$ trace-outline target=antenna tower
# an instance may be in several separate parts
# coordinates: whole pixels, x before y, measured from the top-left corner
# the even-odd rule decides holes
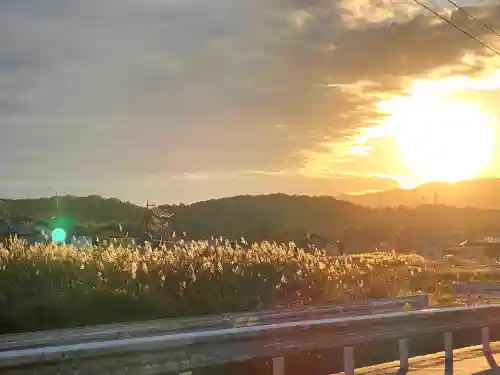
[[[148,213],[146,225],[146,229],[148,234],[151,238],[154,233],[159,234],[160,244],[161,245],[165,242],[165,231],[168,226],[168,221],[174,214],[165,209],[159,207],[154,203],[150,204],[148,200],[147,205]]]

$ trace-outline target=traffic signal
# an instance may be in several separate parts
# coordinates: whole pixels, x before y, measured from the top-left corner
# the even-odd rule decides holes
[[[66,233],[63,229],[59,228],[55,228],[52,232],[52,236],[51,234],[52,240],[53,242],[60,243],[60,244],[65,243],[66,237]]]

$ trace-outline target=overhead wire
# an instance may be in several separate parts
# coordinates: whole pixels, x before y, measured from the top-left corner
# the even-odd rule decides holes
[[[486,29],[500,37],[500,33],[499,33],[495,30],[489,26],[484,23],[468,11],[462,7],[452,0],[445,0],[448,2],[458,9],[459,10],[464,13],[471,19],[477,22],[482,25]]]
[[[437,17],[449,24],[453,27],[460,31],[468,37],[474,40],[481,45],[495,54],[499,56],[500,56],[500,51],[490,46],[483,41],[479,39],[461,27],[445,17],[440,14],[424,3],[422,1],[418,0],[411,0],[415,3],[424,8],[435,15]]]

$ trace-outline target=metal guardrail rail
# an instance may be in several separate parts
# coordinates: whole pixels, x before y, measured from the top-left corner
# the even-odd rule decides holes
[[[14,350],[0,352],[0,373],[7,375],[30,374],[44,375],[53,374],[149,374],[180,373],[203,367],[252,359],[273,357],[273,371],[275,375],[284,375],[284,357],[300,352],[339,347],[344,347],[344,372],[349,375],[354,374],[353,348],[360,343],[399,338],[400,362],[402,371],[408,368],[408,341],[411,337],[432,333],[444,333],[446,366],[451,368],[453,361],[452,331],[466,327],[481,329],[484,353],[492,368],[497,366],[489,348],[489,326],[500,324],[500,305],[483,305],[483,306],[430,309],[406,312],[378,313],[371,315],[318,319],[262,325],[191,332],[172,333],[145,337]]]
[[[34,374],[40,375],[57,374],[126,374],[149,375],[188,371],[201,367],[273,356],[273,373],[280,375],[284,373],[284,356],[298,352],[321,348],[351,345],[370,339],[384,338],[401,333],[422,333],[432,325],[425,323],[436,310],[422,310],[423,315],[408,315],[428,306],[428,297],[423,295],[386,300],[375,300],[341,306],[328,306],[277,309],[239,314],[225,314],[201,317],[118,324],[73,329],[0,336],[0,373],[7,375]],[[409,331],[408,319],[418,321],[414,325],[414,331]],[[415,310],[411,312],[401,312],[409,307]],[[442,317],[448,324],[451,319]],[[453,310],[456,317],[459,310]]]
[[[466,300],[467,304],[475,301],[498,300],[500,299],[500,283],[478,283],[475,282],[471,283],[456,283],[452,284],[451,289],[452,295],[456,298],[462,298]]]
[[[408,305],[412,311],[428,307],[428,298],[425,294],[391,299],[371,300],[338,306],[331,304],[316,306],[271,309],[242,313],[210,315],[201,317],[169,319],[130,323],[121,323],[105,325],[19,334],[4,335],[0,336],[0,351],[5,350],[23,349],[47,346],[79,344],[87,342],[118,340],[137,337],[171,334],[182,332],[203,331],[287,322],[314,319],[319,319],[388,312],[403,311]]]

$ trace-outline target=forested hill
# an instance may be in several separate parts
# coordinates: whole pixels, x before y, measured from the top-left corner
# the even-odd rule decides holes
[[[277,240],[290,240],[304,235],[308,232],[330,233],[332,227],[337,227],[341,220],[343,227],[355,226],[367,219],[371,211],[330,197],[289,196],[280,194],[256,196],[241,196],[205,201],[187,205],[163,206],[175,214],[170,223],[170,228],[182,232],[186,232],[190,238],[209,238],[213,236],[222,236],[228,238],[244,237],[254,240],[272,239]],[[112,198],[108,199],[97,196],[79,197],[63,196],[59,198],[59,216],[72,218],[77,223],[95,228],[107,227],[111,224],[120,224],[133,233],[137,233],[137,227],[142,224],[146,214],[146,208]],[[46,220],[56,215],[56,197],[36,199],[3,200],[0,204],[0,216],[23,220]]]
[[[305,236],[308,232],[330,237],[334,237],[344,229],[362,226],[368,223],[375,222],[379,212],[358,206],[330,197],[293,196],[281,194],[254,196],[239,196],[201,202],[186,206],[170,208],[175,214],[171,225],[176,228],[187,228],[186,232],[197,238],[210,238],[210,236],[219,236],[242,237],[254,240],[260,240],[269,239],[283,241],[294,239]]]
[[[146,212],[145,208],[114,198],[105,198],[95,195],[85,197],[63,196],[59,197],[59,211],[62,216],[70,216],[80,223],[104,223],[114,221],[132,222],[141,220]],[[7,215],[13,218],[39,220],[46,220],[56,215],[57,211],[56,197],[49,198],[11,199],[0,199],[0,216],[5,218]]]
[[[189,206],[171,208],[176,214],[172,223],[172,228],[186,231],[194,238],[208,238],[212,235],[233,238],[243,237],[253,240],[269,239],[279,241],[287,241],[299,238],[309,233],[321,235],[332,241],[341,240],[356,248],[375,245],[382,241],[395,244],[410,243],[414,246],[418,246],[451,240],[458,240],[500,234],[500,210],[487,210],[471,208],[458,208],[439,205],[421,205],[416,208],[396,208],[375,209],[367,208],[329,197],[292,196],[277,194],[262,196],[240,196],[197,203]]]
[[[178,233],[187,232],[187,239],[206,239],[217,236],[233,239],[243,237],[251,241],[267,240],[282,241],[297,240],[308,233],[321,235],[332,241],[341,240],[349,243],[356,247],[371,246],[379,241],[428,243],[448,238],[452,233],[461,232],[460,237],[475,237],[500,233],[500,211],[468,208],[456,208],[437,205],[422,205],[413,209],[398,208],[374,209],[362,207],[330,197],[291,196],[280,194],[255,196],[241,196],[205,201],[189,205],[167,206],[175,214],[170,223],[170,228]],[[103,227],[110,228],[106,235],[120,235],[116,232],[119,223],[132,235],[138,233],[146,212],[144,208],[114,199],[105,199],[98,196],[82,197],[60,197],[60,215],[73,218],[79,225],[79,230],[85,230],[87,235],[97,232]],[[47,219],[55,215],[55,198],[3,201],[0,213],[11,217],[31,218],[37,220]]]

